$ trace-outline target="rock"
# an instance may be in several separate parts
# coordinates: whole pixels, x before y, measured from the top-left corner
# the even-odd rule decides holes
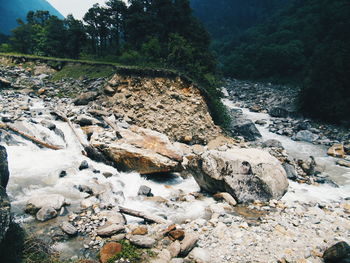
[[[299,131],[292,139],[296,140],[297,141],[303,141],[312,143],[312,142],[316,141],[319,137],[318,135],[314,134],[311,132],[307,130],[301,130],[303,131]]]
[[[195,247],[189,254],[188,257],[190,259],[195,263],[212,263],[211,258],[207,250],[202,248]]]
[[[86,92],[81,94],[74,100],[74,104],[77,105],[86,105],[90,102],[94,100],[98,97],[98,93],[94,92]]]
[[[11,82],[7,80],[4,78],[0,77],[0,88],[8,88],[12,86]]]
[[[164,249],[160,251],[155,259],[152,259],[150,263],[169,263],[169,262],[171,259],[171,253],[166,249]]]
[[[265,148],[270,148],[272,147],[277,148],[281,148],[283,149],[282,143],[280,141],[273,139],[269,139],[271,140],[268,140],[264,142],[263,142],[262,146]]]
[[[53,194],[49,195],[45,195],[37,196],[33,197],[28,200],[26,205],[25,212],[31,214],[36,214],[41,208],[45,206],[47,207],[51,207],[56,210],[60,210],[61,208],[65,203],[65,198],[61,195],[56,194]]]
[[[195,247],[198,241],[198,235],[194,234],[186,233],[185,237],[182,241],[181,243],[181,247],[180,256],[184,257],[188,255],[191,250]]]
[[[44,222],[56,217],[57,217],[57,211],[52,207],[48,205],[45,205],[37,212],[36,216],[37,220]]]
[[[170,231],[169,234],[173,239],[178,240],[182,240],[184,237],[185,233],[184,231],[180,229],[175,229],[177,230]]]
[[[345,242],[338,242],[338,243],[329,248],[324,252],[323,257],[325,263],[349,263],[350,261],[350,246]]]
[[[67,176],[67,172],[63,170],[59,173],[59,178],[63,178],[63,177]]]
[[[225,200],[228,204],[232,206],[236,206],[237,204],[236,200],[228,193],[218,193],[212,196],[215,198],[213,199],[218,200]]]
[[[154,195],[151,192],[151,188],[147,186],[143,185],[141,186],[140,187],[138,191],[138,195],[140,196],[144,196],[151,197]]]
[[[90,126],[94,127],[95,126],[91,126],[96,123],[96,120],[93,118],[86,115],[80,115],[76,120],[77,123],[81,126],[86,127],[84,126],[89,126],[90,128]]]
[[[122,138],[109,141],[103,136],[96,133],[93,134],[90,141],[91,145],[95,147],[105,154],[110,159],[114,161],[118,169],[122,171],[135,171],[141,174],[166,173],[171,172],[179,172],[183,170],[181,163],[183,159],[181,151],[177,150],[167,137],[163,134],[147,129],[140,128],[135,126],[131,126],[130,129],[120,129],[120,135]]]
[[[247,119],[239,118],[237,118],[232,121],[228,130],[234,136],[243,136],[245,140],[250,141],[254,141],[262,137],[260,133],[253,122],[251,120]]]
[[[256,122],[255,120],[255,124],[263,126],[267,124],[267,121],[263,120],[257,120]]]
[[[122,251],[122,246],[120,243],[114,242],[108,242],[101,248],[99,254],[101,263],[105,263],[114,256],[118,253]]]
[[[282,165],[285,171],[286,171],[287,177],[288,179],[292,180],[296,180],[298,176],[298,175],[295,168],[294,167],[294,166],[287,163],[283,163]]]
[[[148,230],[147,227],[143,226],[139,226],[131,232],[133,235],[144,235],[148,234]]]
[[[231,149],[223,152],[213,150],[208,151],[203,154],[192,159],[189,163],[188,169],[190,170],[201,189],[210,193],[214,194],[218,192],[227,192],[233,196],[235,200],[241,203],[251,202],[255,200],[266,201],[273,199],[280,199],[286,192],[288,188],[288,182],[286,173],[277,159],[265,151],[256,149]]]
[[[350,161],[343,160],[339,160],[338,159],[337,164],[341,166],[350,168]]]
[[[286,118],[292,115],[293,115],[293,113],[284,108],[278,107],[274,107],[269,110],[269,115],[273,117],[282,118]]]
[[[125,227],[123,225],[113,224],[109,224],[111,225],[106,225],[101,227],[96,231],[97,235],[102,236],[107,236],[105,237],[111,236],[117,233],[119,233],[125,231]]]
[[[171,259],[170,263],[184,263],[184,259],[182,258],[175,258]]]
[[[345,153],[348,155],[350,155],[350,144],[345,144],[344,147]]]
[[[134,235],[130,237],[129,240],[133,245],[143,248],[151,248],[156,244],[156,240],[150,237],[148,237],[140,235]]]
[[[4,187],[0,186],[0,244],[3,239],[10,225],[11,221],[11,207],[9,199],[6,193],[6,191]]]
[[[67,222],[64,222],[61,226],[62,231],[69,235],[73,236],[77,234],[78,230],[71,224]]]
[[[45,93],[46,91],[46,89],[42,88],[40,88],[37,92],[38,95],[41,95]]]
[[[79,167],[79,171],[80,170],[88,169],[89,168],[89,164],[88,163],[85,159],[84,161],[82,161]]]
[[[328,155],[331,156],[340,158],[344,158],[345,157],[345,153],[344,146],[341,144],[335,144],[329,148],[327,152]]]
[[[0,145],[0,184],[5,190],[9,179],[9,174],[8,165],[7,152],[5,147]]]
[[[112,212],[108,211],[108,213],[106,213],[102,212],[101,215],[107,217],[107,222],[113,224],[121,225],[125,225],[126,224],[126,220],[125,216],[121,213],[117,212]]]
[[[177,240],[170,244],[170,247],[169,245],[168,249],[171,255],[171,257],[177,257],[179,254],[181,250],[181,245],[179,241]]]

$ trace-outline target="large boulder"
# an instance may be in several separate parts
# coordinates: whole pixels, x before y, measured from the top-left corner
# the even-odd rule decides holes
[[[286,173],[279,161],[268,153],[262,150],[254,149],[231,149],[224,152],[220,151],[212,150],[206,152],[193,158],[189,163],[188,168],[191,172],[202,190],[214,194],[218,192],[227,192],[233,196],[239,203],[247,203],[255,200],[268,201],[272,199],[280,199],[286,192],[288,188],[288,182]]]
[[[1,243],[9,227],[11,221],[10,210],[11,209],[10,202],[5,190],[6,189],[1,186],[0,187],[0,243]]]
[[[173,143],[171,143],[167,136],[158,132],[148,129],[144,129],[136,126],[132,126],[128,129],[120,129],[118,136],[113,136],[109,135],[105,132],[100,133],[96,132],[91,136],[90,144],[106,155],[110,159],[114,161],[118,169],[125,171],[136,171],[142,174],[167,173],[170,172],[179,172],[183,169],[181,163],[183,159],[182,152],[175,147]]]
[[[229,129],[230,133],[234,136],[240,136],[244,137],[245,140],[250,141],[254,141],[262,137],[259,131],[251,120],[242,118],[234,118],[231,123]]]
[[[6,188],[9,179],[9,175],[8,164],[6,148],[0,145],[0,185],[5,188]]]
[[[297,141],[303,141],[312,143],[312,142],[316,141],[319,137],[318,135],[311,132],[307,130],[301,130],[291,139],[293,139]]]

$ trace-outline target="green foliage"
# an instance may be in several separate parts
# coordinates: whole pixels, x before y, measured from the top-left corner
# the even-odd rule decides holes
[[[142,255],[143,253],[142,249],[140,249],[130,243],[130,242],[122,240],[120,243],[122,246],[122,251],[118,253],[113,257],[106,262],[109,263],[114,263],[116,260],[121,259],[127,260],[132,263],[137,263],[141,262]]]
[[[64,66],[61,70],[57,71],[53,76],[53,80],[57,81],[58,80],[70,78],[77,79],[91,78],[89,79],[99,78],[110,77],[115,71],[114,67],[113,66],[93,64],[89,65],[90,64],[69,64],[68,62],[68,64]]]

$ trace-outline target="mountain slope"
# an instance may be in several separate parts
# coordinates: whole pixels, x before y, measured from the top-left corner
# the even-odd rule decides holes
[[[32,10],[34,11],[41,10],[45,10],[51,12],[49,13],[63,19],[63,16],[49,3],[45,0],[13,0],[9,1],[3,1],[0,6],[0,33],[10,34],[11,30],[17,26],[16,18],[25,19],[27,12]]]

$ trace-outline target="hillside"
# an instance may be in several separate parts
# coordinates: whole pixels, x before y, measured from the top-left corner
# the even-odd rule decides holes
[[[15,28],[17,25],[16,19],[18,18],[25,19],[27,12],[33,10],[33,11],[40,10],[45,10],[51,12],[49,13],[63,19],[63,16],[49,3],[45,0],[13,0],[11,1],[5,1],[1,4],[0,9],[0,33],[10,34],[11,29]]]

